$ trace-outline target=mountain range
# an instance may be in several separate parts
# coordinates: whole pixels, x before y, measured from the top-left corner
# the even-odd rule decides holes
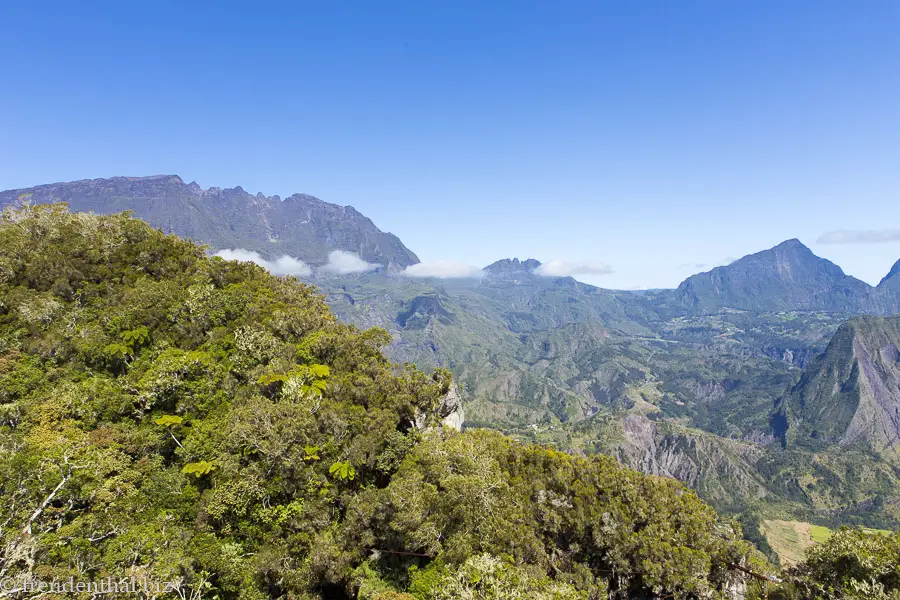
[[[400,276],[401,269],[418,262],[416,255],[357,211],[300,194],[284,199],[249,194],[240,188],[205,190],[176,176],[87,180],[0,192],[0,205],[68,201],[70,210],[110,213],[128,210],[157,228],[208,244],[212,251],[244,249],[271,261],[286,254],[314,266],[326,264],[337,249],[384,267],[357,274],[310,275],[338,318],[363,328],[382,327],[393,336],[386,355],[427,369],[446,367],[452,371],[465,407],[466,427],[491,427],[525,440],[551,444],[573,452],[611,454],[633,469],[682,479],[718,508],[741,515],[766,514],[835,524],[859,522],[874,526],[900,523],[900,467],[895,459],[900,419],[898,415],[897,318],[882,318],[900,312],[900,260],[876,287],[853,278],[794,239],[685,280],[677,289],[638,293],[602,289],[565,277],[541,276],[539,260],[506,258],[487,266],[479,279],[416,279]]]
[[[121,177],[75,181],[0,192],[0,206],[26,201],[36,204],[67,202],[72,211],[91,211],[98,214],[111,214],[128,210],[158,229],[210,245],[214,249],[242,249],[259,253],[265,259],[275,259],[287,255],[313,265],[327,264],[330,250],[352,251],[368,262],[385,266],[404,267],[420,261],[396,236],[381,231],[367,218],[351,207],[334,205],[305,194],[295,194],[284,199],[277,196],[252,195],[239,187],[228,189],[213,187],[204,190],[196,182],[186,183],[176,174],[147,177]]]

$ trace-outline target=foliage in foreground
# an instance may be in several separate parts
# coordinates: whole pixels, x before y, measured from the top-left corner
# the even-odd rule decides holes
[[[785,583],[768,596],[774,600],[900,600],[900,533],[885,534],[869,532],[859,529],[842,528],[823,543],[810,549],[805,561],[792,570]]]
[[[733,576],[729,564],[747,562],[750,551],[734,525],[720,523],[714,511],[678,483],[625,470],[605,457],[577,458],[545,448],[518,444],[494,432],[456,433],[415,428],[417,418],[434,413],[450,382],[446,371],[429,378],[412,368],[392,366],[379,351],[388,340],[381,330],[360,331],[335,321],[315,290],[289,278],[274,278],[257,266],[207,257],[202,247],[159,232],[128,216],[71,215],[57,204],[5,212],[0,227],[0,549],[0,577],[91,580],[126,577],[180,582],[183,594],[214,598],[537,598],[558,599],[626,597],[715,598]]]

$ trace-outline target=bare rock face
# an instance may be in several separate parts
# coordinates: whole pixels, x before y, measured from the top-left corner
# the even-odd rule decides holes
[[[453,383],[444,398],[439,411],[442,425],[449,427],[457,431],[461,431],[465,418],[462,402],[457,386]]]
[[[520,261],[517,257],[511,259],[503,259],[484,267],[484,271],[487,275],[489,279],[510,280],[532,280],[536,277],[534,270],[541,266],[540,262],[534,259],[529,259]]]
[[[893,266],[889,273],[885,276],[879,284],[876,289],[887,304],[888,310],[887,314],[895,314],[900,313],[900,259]]]
[[[638,413],[630,413],[622,421],[623,442],[616,447],[614,453],[622,464],[648,474],[675,478],[695,489],[702,490],[710,500],[726,499],[738,489],[746,498],[761,498],[767,495],[764,483],[760,479],[755,466],[763,452],[756,444],[735,440],[729,440],[697,431],[652,421],[645,415]]]
[[[710,381],[708,382],[689,382],[686,386],[693,394],[698,401],[708,403],[717,401],[725,396],[726,391],[721,383],[717,381]]]
[[[781,400],[773,421],[776,432],[788,443],[816,446],[841,445],[861,443],[880,453],[900,455],[900,316],[886,318],[876,317],[861,317],[850,320],[838,329],[824,353],[809,363],[799,383]]]
[[[433,421],[433,417],[436,417],[441,426],[445,426],[457,431],[461,431],[465,418],[461,395],[460,395],[456,384],[451,384],[449,389],[446,394],[442,397],[439,405],[434,413],[421,413],[415,417],[414,426],[420,430],[425,430],[429,428],[429,424]]]
[[[731,575],[723,590],[724,596],[730,600],[745,600],[747,596],[747,588],[746,577],[739,573],[735,573],[733,569]]]

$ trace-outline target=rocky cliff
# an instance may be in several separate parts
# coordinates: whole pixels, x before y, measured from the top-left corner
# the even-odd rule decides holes
[[[809,363],[799,383],[780,401],[774,421],[777,432],[787,442],[814,446],[861,443],[880,453],[897,454],[900,450],[900,342],[900,316],[887,318],[861,317],[852,319],[838,329],[824,353]]]

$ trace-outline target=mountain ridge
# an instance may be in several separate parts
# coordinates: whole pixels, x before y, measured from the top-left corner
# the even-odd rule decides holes
[[[514,272],[532,272],[536,269],[541,266],[541,262],[535,259],[531,258],[520,261],[518,258],[503,258],[492,263],[484,267],[483,270],[495,274]]]
[[[900,258],[892,267],[886,276],[879,282],[878,287],[886,284],[892,281],[900,281]]]
[[[795,237],[773,247],[743,257],[727,265],[688,277],[674,290],[666,295],[675,306],[693,313],[711,313],[723,308],[763,311],[794,310],[889,314],[897,303],[894,292],[885,288],[880,289],[847,274],[837,264],[816,255]]]
[[[213,250],[249,250],[259,253],[263,259],[276,259],[287,255],[316,267],[327,264],[332,250],[351,251],[367,262],[384,266],[392,274],[420,261],[395,235],[379,230],[370,219],[351,206],[338,206],[301,192],[285,198],[248,193],[240,185],[233,188],[209,187],[204,189],[194,181],[187,183],[178,175],[161,174],[142,177],[121,176],[52,183],[0,192],[0,206],[29,201],[33,203],[68,202],[72,211],[107,214],[129,210],[161,230],[210,245]],[[838,265],[816,255],[795,237],[768,249],[742,257],[733,263],[687,277],[676,289],[631,295],[640,298],[642,309],[661,310],[666,314],[712,314],[724,308],[759,311],[797,310],[812,311],[820,310],[850,314],[892,314],[900,311],[900,259],[876,287],[844,273]],[[541,262],[534,259],[503,258],[482,269],[491,283],[536,281]],[[568,277],[570,286],[583,285]]]
[[[307,194],[294,194],[282,200],[279,196],[252,195],[239,186],[232,188],[211,187],[204,189],[195,182],[186,183],[179,175],[155,175],[147,177],[114,177],[62,182],[0,192],[0,205],[4,206],[28,201],[32,203],[67,202],[73,212],[117,213],[127,210],[159,229],[211,245],[214,250],[233,249],[251,250],[272,259],[287,255],[313,265],[327,264],[329,253],[335,250],[354,252],[367,262],[402,268],[420,261],[395,235],[379,230],[371,220],[352,207],[332,204]]]

